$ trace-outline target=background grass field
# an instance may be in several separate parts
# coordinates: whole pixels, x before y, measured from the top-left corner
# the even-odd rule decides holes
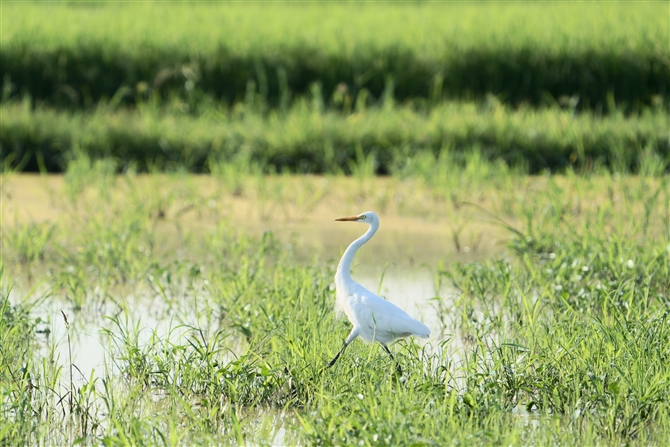
[[[313,83],[319,83],[327,99],[343,83],[355,100],[362,88],[378,99],[389,88],[397,100],[475,99],[490,93],[503,96],[509,103],[547,104],[563,95],[580,97],[580,107],[605,107],[608,95],[634,108],[650,104],[654,96],[667,94],[669,82],[667,3],[605,4],[395,4],[294,4],[273,5],[197,4],[165,5],[153,4],[7,5],[4,10],[2,65],[19,92],[27,89],[36,100],[65,104],[83,105],[116,95],[132,101],[134,94],[155,91],[163,95],[203,92],[231,104],[242,101],[252,82],[257,92],[272,105],[282,104],[282,96],[308,94]]]
[[[460,163],[473,152],[480,152],[486,160],[503,160],[513,167],[534,173],[544,170],[559,171],[569,168],[588,171],[604,168],[618,172],[636,172],[652,159],[659,173],[664,172],[668,163],[670,134],[667,112],[647,110],[639,116],[627,117],[620,113],[601,118],[589,113],[576,114],[569,110],[520,108],[515,111],[492,98],[484,104],[450,102],[437,105],[424,114],[405,108],[375,108],[344,116],[338,113],[320,110],[318,103],[301,101],[285,113],[274,112],[264,115],[253,110],[233,112],[209,109],[196,117],[149,105],[132,111],[99,107],[93,112],[57,112],[51,109],[33,109],[26,103],[1,106],[0,112],[6,117],[0,125],[2,146],[14,149],[12,161],[23,161],[25,168],[55,171],[64,169],[74,150],[87,152],[91,158],[112,158],[119,169],[150,170],[186,169],[199,172],[212,170],[212,164],[234,160],[259,166],[265,171],[308,173],[351,173],[366,163],[373,174],[392,174],[402,170],[407,161],[420,154],[447,156]]]
[[[652,150],[664,159],[669,154],[666,127],[657,125],[667,120],[670,79],[668,4],[650,3],[531,4],[388,4],[383,7],[367,3],[290,5],[186,4],[182,5],[93,3],[4,5],[0,58],[3,74],[3,155],[13,164],[37,171],[40,152],[48,170],[63,170],[63,154],[75,146],[95,156],[116,156],[121,167],[134,162],[143,169],[152,164],[164,169],[175,161],[191,169],[206,170],[205,155],[212,153],[228,157],[250,146],[255,158],[272,169],[319,173],[336,168],[347,171],[356,154],[352,147],[358,144],[364,156],[380,156],[378,173],[389,173],[392,154],[407,146],[414,152],[427,148],[436,153],[444,144],[465,148],[484,146],[492,158],[527,164],[532,171],[590,167],[598,160],[606,165],[636,167],[643,149]],[[257,134],[257,127],[272,128],[275,122],[303,117],[306,103],[313,113],[357,115],[374,134],[355,137],[317,127],[310,134],[301,123],[298,131],[279,125],[297,143],[287,149],[276,137],[270,142],[230,136],[225,123],[232,120],[243,134]],[[156,127],[179,135],[162,144],[142,130],[127,132],[114,129],[114,123],[137,120],[132,113],[154,110]],[[474,119],[483,123],[480,130],[462,121],[458,114],[472,115],[472,109],[462,111],[444,103],[456,100],[458,104],[505,105]],[[614,129],[603,142],[601,130],[594,130],[595,138],[581,137],[583,121],[574,128],[555,124],[567,120],[567,112],[584,113],[588,128]],[[29,127],[16,116],[16,101],[35,109],[28,122],[55,121],[60,125]],[[530,134],[511,124],[530,107],[539,108],[543,119],[520,123]],[[457,136],[425,130],[423,115],[440,127],[465,129]],[[91,113],[109,123],[80,125],[69,113]],[[399,135],[394,130],[398,119],[407,120],[414,135]],[[386,112],[368,123],[362,112],[372,109]],[[336,161],[323,161],[326,146],[337,152]],[[179,132],[181,125],[201,131]]]

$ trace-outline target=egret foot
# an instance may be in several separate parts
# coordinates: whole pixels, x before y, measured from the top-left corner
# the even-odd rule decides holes
[[[390,351],[388,347],[386,345],[382,344],[382,346],[384,349],[389,355],[396,366],[396,372],[400,375],[402,375],[402,370],[399,364],[395,359],[393,355]]]

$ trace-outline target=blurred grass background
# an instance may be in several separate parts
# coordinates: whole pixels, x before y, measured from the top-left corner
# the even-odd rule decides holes
[[[4,165],[33,170],[61,171],[71,148],[117,158],[120,165],[169,169],[175,162],[197,171],[207,170],[205,159],[249,151],[269,169],[319,173],[339,170],[346,173],[358,146],[363,155],[377,157],[376,173],[391,173],[391,161],[399,155],[455,146],[460,152],[483,146],[488,157],[526,166],[531,170],[563,170],[567,165],[586,170],[597,164],[635,169],[644,150],[652,150],[662,159],[668,159],[668,90],[670,86],[670,6],[666,3],[402,3],[390,4],[358,3],[258,4],[77,2],[73,3],[12,3],[3,5],[0,62],[2,69],[2,146]]]

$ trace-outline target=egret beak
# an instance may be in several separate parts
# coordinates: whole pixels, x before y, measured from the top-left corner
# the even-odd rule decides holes
[[[355,221],[359,220],[359,216],[350,216],[348,217],[344,217],[335,219],[335,221]]]

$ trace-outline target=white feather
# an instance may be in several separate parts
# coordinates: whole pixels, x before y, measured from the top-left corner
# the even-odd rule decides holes
[[[351,263],[356,252],[360,247],[372,238],[379,226],[378,216],[373,212],[367,212],[355,217],[355,221],[369,224],[370,228],[364,235],[350,244],[339,263],[335,277],[336,289],[336,297],[335,308],[336,312],[344,312],[353,326],[352,331],[346,342],[348,344],[359,336],[366,342],[372,342],[377,341],[386,346],[397,339],[414,335],[419,337],[426,338],[431,334],[427,326],[411,317],[397,306],[373,293],[354,281],[350,274]],[[354,217],[345,219],[354,221]]]

